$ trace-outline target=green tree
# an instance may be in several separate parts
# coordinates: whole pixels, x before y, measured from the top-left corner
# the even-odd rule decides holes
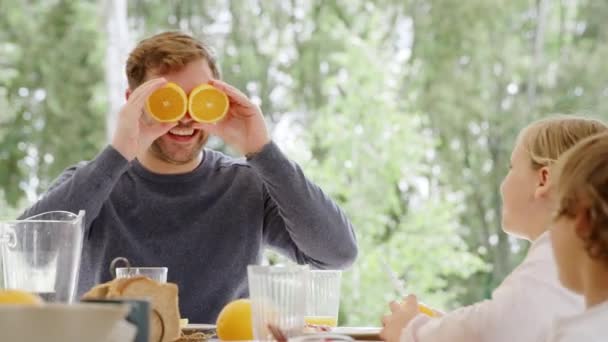
[[[59,174],[62,169],[80,160],[93,157],[104,143],[103,96],[99,90],[103,83],[101,59],[102,43],[95,20],[96,6],[91,2],[55,1],[34,5],[18,1],[3,0],[4,11],[0,12],[0,95],[3,112],[0,118],[0,164],[0,186],[9,205],[15,206],[28,194],[28,200],[34,200],[36,195],[48,187],[50,181]]]
[[[557,3],[545,1],[469,1],[440,0],[436,1],[413,1],[406,7],[413,19],[416,37],[409,71],[403,75],[403,87],[418,110],[429,118],[429,126],[439,140],[437,160],[444,171],[439,177],[443,190],[459,194],[467,205],[462,208],[460,223],[467,229],[461,233],[472,251],[477,252],[492,266],[492,271],[470,278],[469,293],[463,299],[468,302],[487,297],[519,261],[525,248],[502,232],[499,186],[508,168],[511,148],[518,131],[534,119],[555,112],[584,112],[606,117],[602,110],[606,108],[606,69],[600,61],[606,58],[605,38],[606,26],[596,17],[608,9],[607,3],[579,1]]]
[[[339,32],[348,45],[345,51],[333,54],[330,60],[335,65],[349,66],[335,75],[327,76],[321,86],[323,94],[336,94],[321,108],[310,126],[306,129],[310,154],[302,164],[340,203],[349,215],[357,230],[361,253],[354,269],[345,275],[343,309],[348,315],[342,323],[357,325],[374,324],[385,310],[387,301],[405,295],[395,292],[383,266],[384,262],[389,263],[399,276],[405,279],[409,290],[417,293],[426,301],[438,307],[446,307],[463,288],[448,283],[448,279],[465,278],[484,267],[482,261],[467,251],[467,246],[458,234],[461,227],[456,222],[457,213],[455,204],[448,202],[432,183],[433,166],[431,154],[435,147],[435,138],[423,129],[426,118],[408,111],[409,104],[401,99],[397,80],[391,71],[402,67],[379,34],[364,40],[347,29],[333,26],[334,32]],[[371,25],[382,18],[372,16]]]

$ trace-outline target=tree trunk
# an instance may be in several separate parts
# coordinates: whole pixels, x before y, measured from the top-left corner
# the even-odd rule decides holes
[[[537,18],[536,23],[537,23],[532,48],[532,55],[533,61],[531,70],[529,74],[528,88],[527,89],[528,102],[531,110],[534,110],[536,106],[539,68],[543,65],[544,40],[546,21],[546,17],[548,4],[546,0],[537,0],[536,11]]]
[[[125,101],[125,91],[128,85],[124,71],[124,66],[130,47],[127,7],[127,0],[104,0],[104,20],[106,36],[105,74],[108,98],[108,112],[106,118],[106,129],[108,142],[110,141],[116,124],[116,118],[121,107]]]

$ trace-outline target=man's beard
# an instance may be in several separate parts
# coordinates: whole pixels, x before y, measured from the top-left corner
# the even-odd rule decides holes
[[[208,139],[208,134],[206,134],[200,130],[198,140],[194,146],[189,151],[185,152],[180,151],[177,153],[172,153],[168,151],[163,144],[162,137],[156,139],[151,145],[150,150],[155,157],[165,162],[175,165],[182,165],[186,164],[190,162],[199,156],[202,150]]]

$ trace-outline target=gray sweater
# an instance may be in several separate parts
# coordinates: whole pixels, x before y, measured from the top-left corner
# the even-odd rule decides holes
[[[161,175],[150,172],[136,160],[130,163],[112,147],[108,146],[93,161],[80,163],[63,172],[43,197],[21,216],[26,217],[51,210],[86,211],[86,228],[78,290],[79,296],[96,284],[111,279],[108,267],[112,259],[119,256],[127,257],[134,266],[168,266],[168,281],[176,283],[179,288],[181,315],[196,323],[213,323],[222,307],[231,300],[248,295],[247,265],[260,263],[264,247],[270,247],[299,263],[322,269],[338,269],[347,267],[355,260],[357,253],[355,234],[350,223],[338,206],[315,185],[306,178],[299,166],[288,160],[274,143],[270,143],[258,154],[249,160],[231,158],[216,151],[205,149],[202,163],[192,172],[176,175]]]

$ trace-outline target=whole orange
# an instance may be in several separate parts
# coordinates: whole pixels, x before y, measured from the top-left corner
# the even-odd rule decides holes
[[[23,291],[17,290],[0,290],[0,304],[10,304],[33,305],[40,305],[44,302],[40,297],[34,294]]]
[[[252,316],[251,303],[249,299],[240,299],[228,303],[221,311],[216,322],[216,331],[219,339],[228,341],[231,340],[253,340]]]

